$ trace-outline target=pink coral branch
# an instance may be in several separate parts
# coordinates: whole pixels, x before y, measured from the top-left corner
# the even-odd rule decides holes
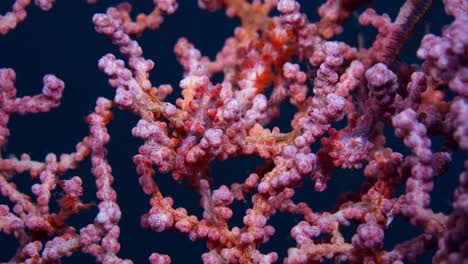
[[[206,251],[200,256],[203,263],[275,263],[281,258],[279,250],[264,250],[263,246],[271,241],[278,229],[272,222],[277,213],[292,215],[299,221],[291,224],[290,236],[295,244],[285,251],[284,263],[315,263],[330,259],[355,263],[399,263],[416,260],[430,249],[436,249],[434,263],[466,263],[468,186],[467,161],[454,193],[453,209],[446,214],[431,207],[431,197],[437,178],[442,177],[454,161],[457,151],[466,154],[468,147],[467,29],[468,7],[464,1],[444,0],[445,12],[455,19],[444,28],[441,36],[430,33],[423,36],[417,55],[422,61],[421,65],[406,65],[404,60],[396,62],[402,48],[431,5],[431,1],[406,0],[395,19],[369,8],[359,16],[360,26],[374,26],[379,33],[369,49],[333,40],[345,30],[344,23],[369,0],[327,0],[317,9],[319,21],[310,22],[299,1],[291,0],[198,0],[200,9],[214,11],[224,8],[228,17],[237,17],[240,23],[213,60],[187,38],[181,38],[175,43],[174,52],[184,72],[177,88],[164,84],[156,85],[150,78],[156,63],[143,52],[144,43],[138,39],[146,31],[163,27],[164,16],[174,14],[180,5],[174,0],[154,0],[152,10],[132,18],[132,4],[122,3],[92,17],[96,33],[106,36],[118,50],[115,54],[109,53],[99,59],[98,66],[115,90],[114,99],[99,97],[93,110],[88,116],[89,133],[76,145],[74,153],[48,154],[43,161],[33,159],[27,154],[16,157],[2,151],[0,158],[0,194],[5,198],[0,205],[0,232],[14,237],[18,242],[17,252],[9,258],[11,263],[57,263],[78,252],[92,256],[100,263],[133,263],[121,256],[121,248],[127,245],[120,235],[126,213],[119,203],[120,192],[114,185],[114,174],[108,144],[112,139],[108,127],[116,108],[138,117],[130,134],[141,141],[132,159],[141,190],[148,198],[147,208],[140,218],[141,226],[149,232],[176,232],[206,244]],[[48,112],[59,106],[65,86],[63,81],[50,74],[44,76],[42,94],[17,98],[16,75],[14,69],[2,68],[0,72],[0,147],[5,147],[11,132],[8,125],[12,115],[26,115]],[[340,194],[335,207],[325,211],[314,210],[314,201],[300,200],[298,190],[328,192],[330,181],[358,180],[350,171],[362,169],[365,176],[359,188]],[[212,172],[212,164],[233,158],[258,156],[263,162],[244,179],[231,184],[215,185],[219,175]],[[156,178],[167,174],[197,195],[202,213],[197,216],[193,208],[179,207],[180,197],[161,187]],[[397,217],[421,228],[421,233],[390,247],[385,245],[391,224]],[[6,34],[26,18],[26,8],[31,1],[19,0],[14,3],[11,11],[0,17],[0,34]],[[89,159],[97,202],[85,203],[86,175],[65,176]],[[269,125],[284,111],[288,100],[292,111],[289,130]],[[70,219],[87,209],[97,209],[93,220],[81,226],[70,224]],[[146,258],[152,263],[171,263],[171,256],[154,251]],[[32,180],[29,193],[17,187],[15,182],[26,173]],[[405,154],[388,142],[390,132],[410,151]],[[34,3],[46,11],[53,7],[54,1],[38,0]],[[235,209],[235,202],[251,201],[244,213]],[[436,147],[434,135],[445,139],[441,148]],[[173,104],[167,99],[170,94],[181,91]],[[345,228],[358,227],[351,236],[345,236]],[[232,221],[239,214],[243,221],[235,226]],[[221,72],[224,78],[217,83],[213,77]],[[313,180],[314,188],[307,187],[309,179]]]

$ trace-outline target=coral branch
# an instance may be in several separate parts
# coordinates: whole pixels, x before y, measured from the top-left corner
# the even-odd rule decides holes
[[[63,81],[51,74],[44,75],[42,94],[17,97],[16,71],[9,68],[0,69],[0,232],[18,241],[15,254],[5,256],[2,243],[0,259],[14,263],[59,263],[82,252],[100,263],[134,263],[122,248],[131,247],[128,236],[120,235],[131,228],[129,207],[137,207],[144,232],[175,233],[206,246],[199,259],[205,263],[314,263],[327,261],[358,263],[389,263],[420,262],[420,257],[428,252],[435,252],[433,263],[468,263],[468,162],[465,157],[468,147],[468,6],[466,1],[444,0],[445,13],[455,19],[443,28],[441,36],[428,32],[422,39],[416,52],[420,65],[398,56],[431,6],[432,1],[406,0],[394,19],[371,8],[357,14],[370,0],[327,0],[316,10],[318,21],[310,22],[313,16],[297,0],[197,0],[199,8],[211,12],[224,9],[229,18],[238,19],[239,24],[216,55],[203,55],[204,47],[191,38],[180,37],[172,48],[182,70],[180,83],[156,84],[166,61],[152,58],[149,30],[162,29],[174,20],[165,17],[185,10],[189,3],[172,0],[153,0],[147,13],[134,14],[131,3],[120,3],[92,15],[95,33],[116,50],[94,60],[116,93],[112,98],[97,97],[94,110],[85,118],[90,132],[79,136],[74,152],[58,154],[48,153],[43,160],[37,160],[34,150],[18,155],[8,141],[19,129],[9,123],[15,116],[47,113],[70,101]],[[128,112],[129,135],[137,139],[128,162],[136,172],[121,171],[114,157],[130,142],[115,140],[110,124],[112,118],[119,119],[121,112]],[[167,264],[178,258],[189,264],[195,261],[184,259],[186,249],[158,238],[145,258],[151,263]],[[359,17],[357,26],[372,26],[377,29],[377,35],[370,48],[355,47],[339,35],[349,30],[353,17]],[[6,14],[0,17],[0,34],[6,35],[25,19],[30,0],[17,0]],[[436,187],[452,178],[456,165],[464,164],[454,191],[452,207],[442,210],[430,203],[446,199],[435,196]],[[241,179],[212,169],[232,159],[246,160],[253,157],[261,161]],[[419,230],[394,243],[388,242],[394,219],[408,222]],[[186,198],[164,184],[164,179],[186,187],[194,196]],[[312,193],[320,197],[331,192],[338,199],[333,207],[325,207],[323,198],[310,199]],[[139,205],[129,184],[136,184],[147,202]],[[285,227],[290,233],[287,246],[275,244]],[[51,9],[55,0],[36,0],[34,4],[45,10]],[[195,196],[199,199],[199,208],[180,206]],[[160,245],[173,247],[180,253],[176,256],[169,256]],[[280,215],[294,216],[294,221],[275,221]],[[88,213],[93,218],[76,223],[77,217]],[[76,170],[90,164],[90,173]],[[232,174],[244,174],[235,164]],[[36,128],[27,127],[28,135],[36,134]],[[143,244],[132,232],[130,240]],[[186,28],[185,22],[176,21],[178,28]],[[279,117],[281,128],[273,125]],[[204,28],[210,41],[212,32]],[[345,193],[333,193],[338,187]],[[157,42],[170,41],[165,36]],[[91,7],[99,10],[103,3]]]

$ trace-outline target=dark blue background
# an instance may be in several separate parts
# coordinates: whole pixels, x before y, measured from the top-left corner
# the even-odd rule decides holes
[[[0,36],[0,68],[11,67],[16,71],[18,96],[40,94],[43,74],[54,73],[66,83],[62,105],[48,113],[25,116],[12,116],[9,126],[12,134],[1,155],[28,153],[36,160],[43,160],[47,152],[60,153],[73,151],[76,143],[89,133],[85,118],[93,110],[97,96],[113,98],[115,90],[108,85],[106,75],[97,69],[97,59],[110,52],[123,59],[108,38],[95,33],[91,18],[95,12],[104,12],[108,6],[116,4],[120,1],[102,1],[96,5],[88,5],[83,1],[58,0],[51,12],[44,12],[35,6],[30,6],[28,19],[16,29],[5,36]],[[204,241],[192,242],[186,236],[171,232],[157,233],[140,228],[140,216],[149,209],[148,197],[143,194],[139,185],[131,157],[136,153],[141,141],[132,137],[130,131],[139,119],[126,112],[115,110],[113,119],[109,125],[111,140],[108,146],[110,163],[113,168],[114,184],[123,215],[120,223],[121,231],[120,241],[122,246],[119,257],[132,259],[136,263],[145,263],[150,253],[154,251],[170,255],[174,263],[201,262],[200,255],[207,251]],[[170,83],[177,90],[167,99],[173,103],[179,94],[178,83],[182,76],[182,68],[175,59],[172,48],[178,38],[184,36],[212,60],[239,23],[238,19],[228,19],[223,12],[209,13],[198,8],[195,1],[180,0],[179,10],[173,15],[167,17],[161,28],[155,31],[147,30],[138,40],[144,51],[144,56],[155,61],[155,68],[151,73],[151,81],[155,84]],[[339,194],[348,191],[357,190],[363,179],[362,171],[337,170],[326,192],[320,193],[313,191],[313,183],[308,179],[297,193],[294,201],[305,201],[315,210],[331,210]],[[441,1],[436,1],[400,54],[400,60],[407,63],[420,63],[414,55],[425,29],[440,35],[441,27],[452,19],[443,14]],[[215,161],[212,166],[215,186],[243,181],[261,160],[257,157],[231,158],[223,163]],[[459,151],[448,173],[437,179],[433,197],[433,208],[437,211],[449,212],[451,208],[452,192],[463,164],[463,154]],[[295,216],[278,213],[270,221],[277,231],[269,243],[261,246],[262,252],[278,251],[281,260],[286,254],[287,247],[296,246],[289,234],[290,228],[303,219]],[[198,196],[173,181],[170,176],[157,174],[156,179],[164,195],[173,196],[176,206],[186,207],[190,213],[201,217],[202,210],[198,207]],[[396,219],[386,234],[385,248],[390,249],[396,244],[421,233],[420,229],[401,219]],[[363,7],[345,25],[345,33],[335,38],[356,45],[358,32],[364,33],[366,45],[371,45],[375,35],[375,29],[359,27],[356,20]],[[64,177],[69,178],[77,174],[84,179],[85,202],[96,201],[94,179],[90,172],[90,164],[88,160],[76,170],[67,173]],[[0,261],[7,261],[15,252],[18,243],[13,237],[0,234]],[[387,12],[394,18],[403,1],[383,1],[373,6],[379,12]],[[92,222],[97,210],[94,208],[69,220],[77,229]],[[244,212],[251,205],[250,201],[246,203],[234,202],[235,215],[229,226],[241,225]],[[313,21],[317,20],[316,9],[321,1],[305,1],[301,10]],[[400,141],[395,138],[391,129],[386,128],[389,144],[396,152],[409,153]],[[79,252],[69,258],[63,259],[63,263],[93,263],[94,259]],[[29,193],[32,183],[25,174],[16,176],[15,181],[22,192]],[[283,115],[273,123],[287,132],[292,111],[283,111]],[[134,13],[152,11],[152,0],[140,0],[134,7]],[[353,225],[343,229],[348,242],[357,226]],[[12,1],[1,1],[0,14],[9,9]],[[434,252],[430,251],[420,261],[429,262]],[[440,138],[434,138],[434,150],[440,144]],[[286,110],[292,109],[288,102],[281,106]],[[0,203],[6,203],[5,198],[0,198]],[[61,196],[55,194],[53,202]]]

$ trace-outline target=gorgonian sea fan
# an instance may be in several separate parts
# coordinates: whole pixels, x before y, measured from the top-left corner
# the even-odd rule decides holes
[[[278,0],[206,0],[192,1],[158,0],[116,4],[87,0],[90,4],[45,0],[17,0],[0,18],[0,191],[0,260],[15,263],[99,262],[104,263],[177,262],[232,263],[313,263],[327,261],[359,263],[397,263],[412,262],[463,263],[467,261],[468,179],[466,153],[468,146],[468,28],[468,2],[461,0],[430,1],[412,0],[391,2],[360,0],[327,0],[313,6],[313,1]],[[37,84],[37,76],[44,75],[42,93],[24,90]],[[439,31],[430,21],[444,19]],[[40,12],[33,4],[51,13]],[[168,55],[171,48],[177,60]]]

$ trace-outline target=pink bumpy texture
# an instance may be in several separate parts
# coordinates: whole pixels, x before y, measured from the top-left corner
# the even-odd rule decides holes
[[[143,51],[136,39],[145,31],[163,26],[165,16],[176,12],[178,5],[175,0],[154,0],[154,9],[133,19],[130,4],[124,3],[92,16],[96,32],[109,38],[122,54],[106,54],[98,61],[98,67],[108,78],[115,91],[114,99],[98,98],[93,112],[88,116],[89,134],[78,143],[74,152],[59,155],[49,154],[44,161],[34,160],[27,154],[15,157],[2,152],[0,159],[0,192],[10,203],[0,205],[0,231],[17,238],[19,245],[11,263],[59,263],[61,258],[80,252],[91,255],[100,263],[133,263],[119,257],[120,220],[123,215],[119,207],[106,145],[112,139],[107,130],[113,109],[127,110],[140,118],[130,133],[143,141],[133,158],[141,189],[149,198],[150,210],[141,217],[141,226],[156,232],[180,232],[192,240],[205,240],[208,250],[200,257],[204,263],[315,263],[330,259],[355,263],[402,263],[413,260],[435,247],[434,263],[468,263],[468,161],[465,161],[454,195],[453,209],[446,214],[432,210],[430,204],[435,179],[443,174],[451,163],[454,151],[468,152],[468,3],[462,0],[444,0],[445,12],[454,19],[440,33],[429,33],[422,38],[417,54],[422,65],[407,65],[396,58],[416,25],[430,7],[431,1],[407,0],[394,19],[369,8],[359,15],[359,24],[376,28],[377,37],[369,49],[329,40],[343,32],[343,25],[367,0],[328,0],[318,8],[319,21],[311,22],[296,0],[197,0],[201,10],[214,11],[224,8],[228,17],[237,17],[241,22],[213,61],[204,55],[185,38],[180,38],[173,49],[184,71],[179,85],[181,93],[174,105],[164,99],[176,89],[167,84],[153,85],[148,75],[156,63],[143,56]],[[2,68],[0,72],[0,147],[4,146],[11,132],[8,127],[10,116],[47,112],[59,106],[65,83],[53,74],[44,76],[42,94],[17,98],[15,85],[16,75],[14,69]],[[314,211],[307,202],[296,199],[295,192],[308,177],[315,183],[315,191],[326,191],[328,182],[337,168],[349,170],[364,168],[365,178],[359,190],[342,195],[332,211]],[[264,162],[241,182],[214,188],[209,166],[213,161],[248,155],[258,155]],[[260,247],[276,233],[269,220],[279,212],[293,215],[300,220],[289,232],[297,245],[288,249],[285,260],[279,260],[278,252],[261,252]],[[201,218],[191,214],[191,208],[176,208],[174,198],[163,195],[155,179],[157,173],[171,175],[175,181],[183,182],[199,196],[203,214]],[[384,249],[385,234],[391,222],[397,217],[408,221],[424,232],[389,249]],[[78,175],[68,179],[60,177],[87,159],[91,161],[96,188],[96,204],[84,203],[82,180]],[[16,0],[10,10],[0,17],[0,34],[7,34],[25,19],[29,0]],[[281,104],[288,100],[295,110],[288,132],[266,126],[281,114]],[[96,205],[99,211],[92,222],[79,229],[67,224],[66,219]],[[244,212],[243,225],[231,227],[228,223],[233,215],[232,204],[250,198],[253,205]],[[391,149],[384,135],[384,128],[393,132],[409,150],[405,156]],[[28,173],[32,178],[31,195],[19,191],[14,183],[17,174]],[[152,263],[171,263],[171,256],[153,252],[147,259]],[[44,10],[52,9],[55,0],[35,0],[35,4]],[[351,239],[345,239],[342,230],[353,223],[358,226]],[[434,148],[431,139],[434,135],[445,139],[442,147]],[[54,193],[59,193],[59,211],[51,211]],[[221,72],[225,78],[219,83],[213,83],[210,77]],[[332,128],[340,120],[346,124],[341,128]],[[453,96],[446,98],[447,89]]]

